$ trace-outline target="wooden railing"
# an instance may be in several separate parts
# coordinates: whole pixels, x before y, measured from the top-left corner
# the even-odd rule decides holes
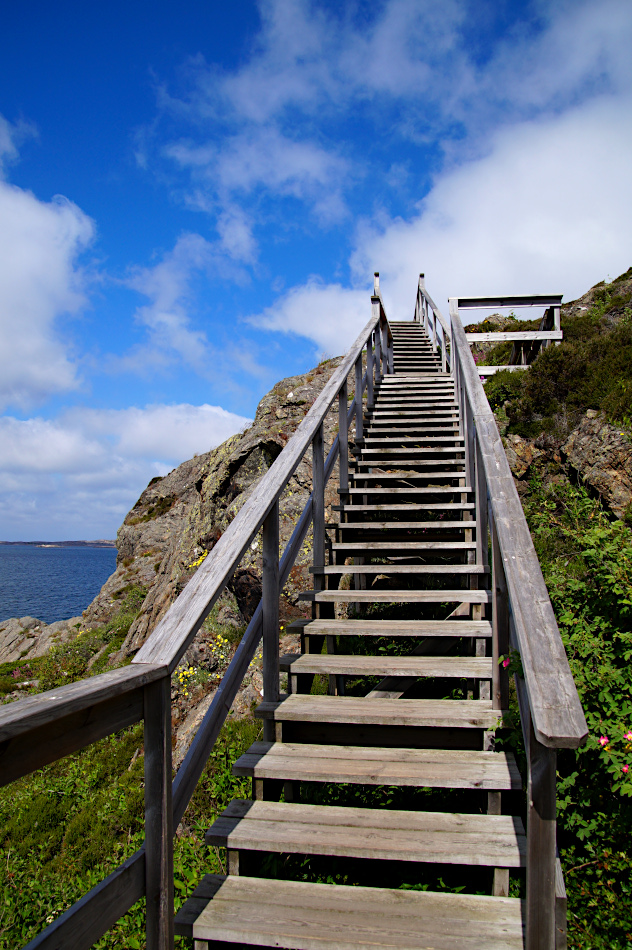
[[[469,482],[475,488],[477,506],[477,563],[488,562],[488,535],[491,542],[492,578],[493,671],[492,694],[494,709],[507,709],[509,697],[509,680],[498,659],[509,654],[510,648],[518,653],[522,671],[515,679],[528,767],[527,808],[526,950],[555,950],[556,794],[556,749],[580,747],[587,735],[587,725],[565,653],[541,570],[497,427],[488,402],[459,315],[459,309],[470,302],[451,297],[450,310],[452,368],[466,447],[466,465]],[[485,305],[498,306],[498,300]]]
[[[439,309],[428,293],[425,287],[425,277],[422,272],[419,277],[413,320],[423,326],[432,343],[434,353],[440,351],[442,371],[446,372],[450,369],[449,353],[450,332],[448,326]]]
[[[458,298],[458,309],[511,309],[543,306],[547,308],[536,331],[513,331],[473,332],[465,334],[468,344],[497,343],[512,341],[513,345],[508,364],[496,366],[479,364],[477,368],[480,376],[488,376],[505,369],[516,370],[525,368],[531,364],[540,351],[553,343],[559,345],[564,336],[561,327],[561,305],[562,295],[529,295],[531,296]]]
[[[273,701],[279,697],[279,596],[313,520],[314,564],[324,564],[324,490],[338,458],[341,490],[348,489],[348,427],[355,417],[356,438],[362,437],[363,393],[371,406],[375,388],[393,368],[392,337],[376,278],[370,319],[284,448],[184,590],[128,666],[9,704],[0,709],[0,784],[5,784],[140,720],[144,721],[145,841],[143,847],[31,941],[27,950],[88,950],[139,898],[146,896],[146,950],[170,950],[173,945],[173,834],[182,818],[262,636],[264,699]],[[170,677],[261,528],[263,532],[262,597],[172,784]],[[279,562],[279,498],[296,468],[311,446],[313,461],[313,490]],[[324,455],[323,422],[337,396],[340,429],[326,459]],[[348,406],[347,379],[354,372],[354,400]]]

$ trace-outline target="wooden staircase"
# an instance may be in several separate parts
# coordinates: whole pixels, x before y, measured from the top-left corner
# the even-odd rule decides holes
[[[194,938],[196,947],[251,946],[364,950],[379,948],[495,950],[524,947],[524,903],[520,898],[526,858],[526,837],[519,811],[521,778],[512,755],[495,747],[495,734],[504,713],[492,701],[492,598],[486,541],[481,543],[474,485],[468,483],[464,427],[455,396],[453,376],[445,373],[422,324],[391,322],[393,373],[383,377],[365,414],[362,437],[355,440],[348,486],[341,488],[338,523],[328,525],[322,558],[315,543],[314,586],[300,597],[312,605],[312,618],[292,625],[301,638],[301,654],[280,657],[280,670],[287,674],[287,693],[261,702],[256,713],[264,722],[264,741],[256,742],[235,764],[234,773],[253,778],[252,801],[233,801],[206,834],[207,844],[227,848],[228,875],[208,875],[176,917],[176,933]]]
[[[64,911],[53,916],[23,950],[90,949],[137,902],[144,899],[146,950],[174,950],[174,838],[259,645],[263,643],[263,738],[235,763],[235,773],[252,778],[252,800],[232,802],[207,833],[208,844],[227,848],[227,874],[206,876],[175,918],[175,929],[199,948],[267,947],[333,950],[450,950],[566,950],[563,870],[556,856],[556,750],[579,748],[589,733],[536,554],[495,421],[469,347],[459,311],[491,306],[548,305],[551,317],[561,298],[449,298],[449,319],[445,320],[419,276],[413,322],[389,323],[375,274],[370,319],[331,375],[285,446],[130,664],[0,707],[0,786],[143,720],[145,831],[144,844]],[[173,778],[171,679],[243,558],[261,538],[262,597]],[[279,599],[311,529],[313,533],[313,589],[302,594],[312,617],[294,625],[301,642],[301,654],[279,657]],[[310,456],[312,490],[280,557],[280,501],[297,466]],[[509,703],[510,673],[498,661],[510,652],[524,754],[525,791],[515,761],[502,747],[498,727]],[[339,497],[337,525],[325,519],[325,488],[337,465]],[[325,456],[324,420],[337,401],[339,430]]]

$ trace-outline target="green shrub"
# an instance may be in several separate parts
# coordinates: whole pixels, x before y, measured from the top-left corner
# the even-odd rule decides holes
[[[589,738],[583,749],[558,753],[558,838],[569,898],[572,947],[628,949],[632,943],[632,848],[629,841],[632,818],[632,554],[632,530],[621,521],[611,521],[599,503],[584,490],[566,483],[543,485],[537,477],[532,480],[530,493],[523,502],[569,661],[588,724]]]

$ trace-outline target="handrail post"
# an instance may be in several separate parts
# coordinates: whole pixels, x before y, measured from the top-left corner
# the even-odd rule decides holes
[[[174,892],[173,849],[172,773],[171,756],[172,745],[171,726],[171,678],[166,676],[144,687],[144,770],[145,792],[145,879],[146,901],[146,950],[172,950],[174,939]]]
[[[527,842],[526,879],[526,950],[555,950],[555,873],[556,851],[556,750],[544,746],[536,739],[530,714],[527,749],[528,767]]]
[[[339,432],[339,485],[341,496],[348,494],[349,488],[348,463],[348,416],[347,395],[348,385],[346,379],[339,392],[338,398]],[[356,386],[357,388],[358,369],[358,365],[356,361]]]
[[[367,349],[367,368],[366,372],[367,378],[367,409],[373,408],[374,392],[374,362],[373,339],[373,334],[372,331],[369,335],[366,345]]]
[[[488,540],[488,511],[487,488],[482,457],[480,444],[477,431],[474,430],[474,456],[476,479],[475,489],[476,495],[476,543],[477,547],[476,554],[476,564],[486,566],[489,559]]]
[[[503,562],[495,523],[490,504],[489,511],[489,521],[492,545],[492,707],[499,710],[508,708],[509,700],[509,679],[506,668],[500,665],[500,656],[507,656],[509,652],[509,623],[508,592]]]
[[[265,702],[278,702],[280,697],[279,686],[279,503],[277,497],[263,523],[262,530],[262,625],[263,647],[263,693]],[[267,741],[273,741],[274,720],[266,720],[264,724],[265,737]]]
[[[363,437],[363,385],[362,362],[362,353],[355,362],[355,438],[356,442]],[[368,358],[367,360],[367,383],[368,381]]]
[[[313,530],[313,563],[315,567],[324,565],[325,559],[325,540],[324,515],[325,511],[324,494],[325,487],[324,474],[324,448],[323,425],[322,421],[315,435],[312,444],[313,456],[312,460],[313,484],[312,516]],[[324,575],[314,573],[314,590],[322,590]]]
[[[375,384],[376,388],[380,386],[381,380],[381,338],[379,322],[374,332],[375,366]],[[377,301],[377,305],[379,308],[379,298]]]
[[[553,329],[557,331],[561,330],[561,309],[559,305],[557,306],[553,306]],[[558,340],[554,342],[556,346],[560,346],[560,341]]]
[[[433,329],[433,352],[437,353],[436,352],[437,348],[437,320],[436,315],[433,308],[432,312],[433,326],[432,331]]]
[[[381,316],[379,326],[379,331],[381,335],[381,352],[382,362],[381,373],[383,379],[388,373],[388,327],[386,319],[384,315],[381,307]]]

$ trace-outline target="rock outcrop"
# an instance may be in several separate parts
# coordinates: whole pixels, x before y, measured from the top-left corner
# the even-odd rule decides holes
[[[619,518],[623,518],[632,501],[632,443],[629,431],[625,431],[621,426],[614,426],[607,422],[603,415],[593,410],[589,410],[562,447],[562,452],[569,463],[579,474],[584,482],[600,495],[612,512]]]
[[[76,636],[78,631],[82,629],[84,622],[83,617],[76,617],[47,624],[31,616],[21,618],[13,618],[0,622],[0,663],[11,663],[21,659],[31,659],[43,656],[54,644],[66,642]]]

